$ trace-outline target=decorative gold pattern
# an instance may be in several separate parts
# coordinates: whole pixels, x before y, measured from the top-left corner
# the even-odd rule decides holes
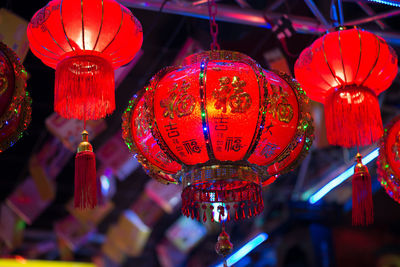
[[[222,109],[222,113],[226,113],[226,106],[228,100],[229,104],[232,113],[244,113],[250,108],[252,100],[250,95],[244,91],[243,87],[246,87],[246,82],[240,79],[239,77],[235,76],[231,79],[225,76],[219,79],[220,83],[220,88],[214,89],[213,94],[213,98],[216,99],[214,106],[217,110]],[[228,95],[232,90],[233,87],[233,93],[228,99]]]
[[[288,93],[284,91],[282,87],[281,86],[277,86],[269,83],[269,87],[270,86],[272,90],[272,94],[269,95],[267,99],[267,109],[274,119],[277,119],[282,122],[288,123],[292,120],[294,115],[293,112],[293,107],[289,104],[287,99],[288,95]],[[268,84],[265,85],[268,86]]]
[[[179,88],[177,83],[173,83],[173,88],[169,92],[169,96],[166,98],[160,101],[160,107],[164,108],[163,117],[169,117],[170,119],[174,119],[174,114],[179,117],[190,115],[193,111],[196,105],[195,98],[191,95],[186,92],[190,87],[190,83],[184,81]]]
[[[395,144],[393,144],[391,150],[393,151],[391,152],[395,154],[395,159],[396,161],[400,161],[400,133],[397,133],[396,140]]]
[[[2,128],[5,122],[12,118],[18,108],[25,100],[26,94],[25,90],[26,86],[27,74],[17,55],[9,48],[4,44],[0,41],[0,49],[4,54],[10,61],[14,70],[15,80],[15,87],[11,102],[9,106],[6,111],[2,114],[0,114],[0,128]]]

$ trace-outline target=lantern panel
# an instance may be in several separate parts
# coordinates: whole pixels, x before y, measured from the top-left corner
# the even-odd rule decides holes
[[[259,82],[253,69],[247,64],[240,62],[221,60],[214,60],[207,63],[204,79],[206,81],[205,90],[206,107],[205,114],[207,124],[203,124],[205,131],[209,131],[213,154],[217,160],[224,161],[235,161],[244,159],[255,135],[258,131],[257,124],[261,118],[260,105],[260,92],[263,97],[263,88],[260,88]]]
[[[296,165],[295,162],[299,160],[299,157],[304,148],[306,143],[306,137],[303,137],[299,138],[298,143],[289,155],[280,161],[278,161],[269,166],[267,170],[269,175],[271,176],[283,174],[297,166]]]
[[[209,158],[203,133],[202,118],[200,106],[200,95],[199,86],[200,64],[192,66],[187,66],[169,72],[158,81],[154,83],[154,114],[156,126],[155,130],[159,131],[161,137],[170,150],[179,160],[188,165],[193,165],[206,162]]]
[[[134,110],[132,123],[131,127],[136,144],[143,156],[147,158],[150,163],[158,167],[164,171],[168,173],[174,173],[178,172],[182,168],[179,164],[169,158],[160,148],[156,141],[152,135],[149,125],[145,117],[145,113],[144,98],[140,98],[142,99],[138,103],[137,108]]]
[[[260,139],[253,153],[249,158],[249,162],[262,166],[268,165],[276,160],[289,145],[296,134],[299,123],[299,101],[293,88],[283,79],[274,73],[264,70],[264,74],[267,82],[268,96],[266,102],[266,117],[263,131]]]
[[[124,132],[122,132],[124,140],[131,152],[135,154],[139,162],[141,163],[148,175],[162,183],[177,183],[176,179],[173,176],[182,168],[179,164],[168,157],[165,153],[159,146],[154,138],[150,129],[151,128],[147,119],[148,111],[145,101],[146,90],[144,89],[138,92],[129,103],[129,105],[123,116],[122,128]]]

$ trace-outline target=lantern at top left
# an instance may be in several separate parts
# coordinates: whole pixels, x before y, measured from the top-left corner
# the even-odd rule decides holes
[[[141,24],[128,9],[113,0],[53,0],[35,14],[29,24],[27,32],[31,50],[45,64],[56,69],[54,108],[57,113],[68,119],[72,118],[84,120],[102,118],[112,113],[115,109],[114,82],[114,69],[130,62],[141,47],[143,37]]]

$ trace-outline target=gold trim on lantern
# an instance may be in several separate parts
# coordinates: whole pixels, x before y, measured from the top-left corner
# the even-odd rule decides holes
[[[172,184],[177,184],[178,182],[174,177],[174,173],[169,173],[162,169],[152,164],[140,151],[136,144],[132,135],[131,122],[134,111],[137,107],[137,105],[142,97],[146,94],[147,88],[144,88],[138,92],[134,98],[129,101],[129,104],[122,117],[122,136],[125,142],[129,149],[136,157],[138,161],[146,170],[148,175],[153,178],[162,183],[167,184],[174,183]]]
[[[189,186],[196,182],[206,182],[225,181],[240,180],[253,183],[260,185],[261,183],[260,176],[257,171],[252,168],[248,166],[232,165],[227,165],[217,164],[219,165],[203,166],[198,166],[194,165],[184,169],[182,175],[182,182],[184,187]]]
[[[380,151],[378,158],[378,163],[379,161],[380,168],[386,175],[390,179],[395,183],[399,185],[400,185],[400,177],[397,177],[392,167],[389,163],[387,159],[386,150],[387,139],[390,131],[393,126],[398,122],[400,121],[400,116],[396,116],[385,128],[384,133],[379,143]],[[386,189],[387,185],[382,182],[381,179],[378,179],[383,187]]]
[[[17,111],[18,111],[19,108],[19,112],[14,112],[15,117],[16,116],[20,116],[20,120],[17,127],[13,133],[7,139],[3,140],[0,144],[0,152],[2,152],[14,144],[22,137],[23,133],[27,128],[31,121],[31,111],[32,113],[31,106],[32,101],[31,99],[28,92],[26,92],[25,95],[23,102],[20,107],[17,107]]]
[[[6,56],[12,64],[14,70],[15,80],[15,86],[12,98],[9,106],[5,112],[0,116],[0,128],[4,127],[4,123],[14,116],[19,106],[25,102],[26,102],[25,97],[25,92],[27,76],[27,72],[21,63],[20,60],[13,50],[12,50],[6,45],[0,41],[0,49]]]
[[[300,139],[304,137],[304,144],[302,149],[296,160],[280,171],[279,174],[283,174],[287,173],[297,167],[299,164],[305,157],[308,153],[311,146],[314,138],[314,134],[313,120],[310,113],[310,109],[309,98],[307,97],[305,92],[297,81],[289,75],[283,72],[274,71],[274,73],[286,81],[293,90],[295,94],[298,101],[298,108],[299,112],[298,123],[297,129],[293,139],[284,150],[276,159],[276,160],[267,166],[266,165],[266,170],[270,166],[287,158],[296,146],[300,144]],[[272,175],[268,173],[269,178]]]

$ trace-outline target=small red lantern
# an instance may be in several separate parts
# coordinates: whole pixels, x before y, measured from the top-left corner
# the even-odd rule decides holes
[[[328,141],[332,144],[347,147],[368,145],[378,140],[382,135],[383,128],[377,96],[390,86],[397,73],[397,57],[393,49],[381,38],[369,32],[354,27],[347,29],[341,27],[336,31],[328,33],[319,38],[309,47],[302,52],[295,65],[296,78],[307,92],[310,98],[325,105],[325,115]]]
[[[382,138],[380,144],[380,152],[377,163],[378,163],[378,167],[377,171],[378,175],[378,179],[382,186],[391,197],[400,204],[400,117],[395,117],[385,131],[384,135]]]
[[[28,93],[25,90],[26,86],[27,74],[24,68],[16,54],[2,42],[0,42],[0,153],[4,151],[11,146],[22,137],[22,133],[26,130],[31,120],[31,100]]]
[[[392,48],[381,38],[369,32],[355,28],[348,28],[339,27],[337,31],[328,33],[318,39],[309,47],[302,52],[295,65],[295,71],[296,77],[305,89],[312,100],[323,103],[325,107],[325,116],[328,140],[331,144],[347,147],[368,145],[376,141],[382,136],[383,130],[378,100],[377,96],[390,86],[397,73],[397,56]],[[373,211],[371,187],[371,179],[367,167],[362,164],[360,155],[358,152],[353,178],[353,225],[360,225],[370,224],[373,220]]]
[[[285,75],[264,71],[251,58],[239,53],[227,51],[207,51],[187,57],[182,66],[166,68],[157,74],[146,88],[133,98],[123,117],[123,135],[128,146],[137,156],[140,161],[152,176],[167,183],[183,183],[182,201],[182,212],[186,216],[206,221],[208,212],[214,214],[209,217],[213,222],[214,218],[239,219],[251,217],[261,213],[263,206],[261,187],[276,180],[268,175],[268,166],[289,157],[292,150],[305,141],[308,147],[312,142],[312,135],[308,135],[311,127],[311,117],[307,110],[309,101],[304,92],[294,80]]]
[[[114,0],[53,0],[35,14],[28,26],[27,34],[32,52],[47,65],[56,69],[54,108],[56,112],[67,119],[94,120],[102,118],[112,113],[115,108],[115,98],[114,69],[130,62],[141,47],[143,37],[141,24],[132,14],[129,10]],[[82,141],[79,146],[75,161],[75,207],[90,208],[95,206],[97,201],[95,156],[91,145],[88,141],[88,133],[84,130],[82,134]]]

